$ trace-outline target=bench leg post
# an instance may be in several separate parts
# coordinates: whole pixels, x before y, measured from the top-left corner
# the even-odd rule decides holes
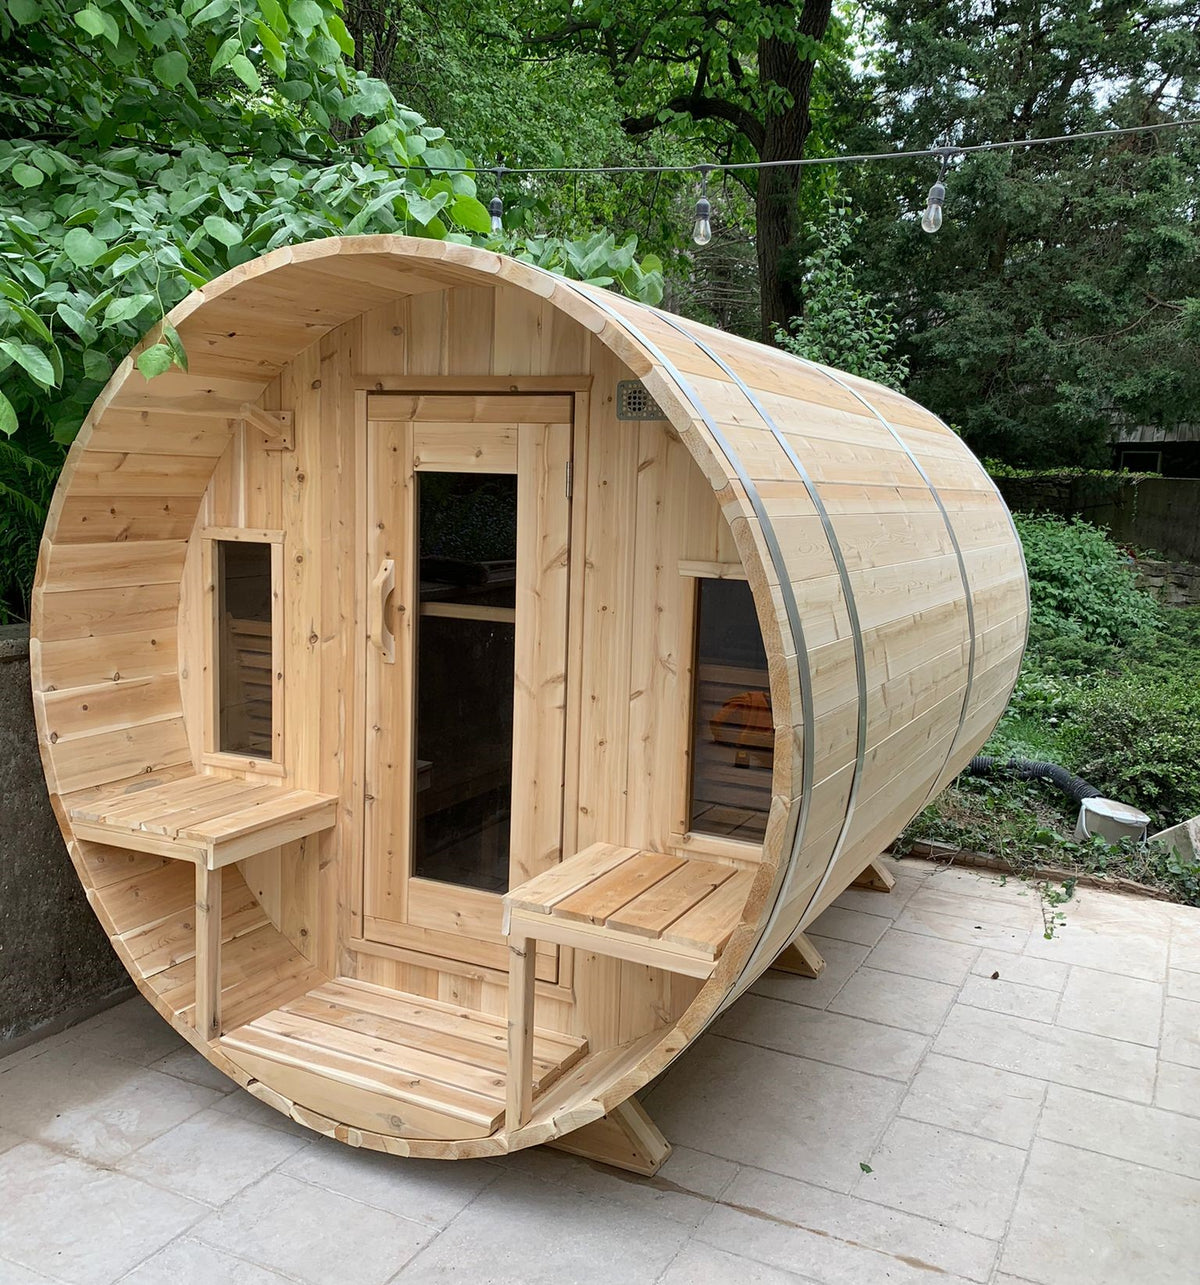
[[[532,1110],[535,979],[536,975],[536,941],[530,938],[509,938],[508,1049],[506,1116],[506,1129],[511,1132],[528,1122]]]
[[[886,893],[893,891],[895,883],[895,878],[879,860],[872,860],[854,880],[851,886]]]
[[[210,870],[202,860],[196,868],[195,926],[196,932],[194,1025],[199,1036],[206,1041],[217,1039],[221,1032],[221,925],[222,911],[221,898],[222,870]]]
[[[784,949],[771,965],[773,969],[810,978],[817,978],[825,968],[825,961],[817,949],[806,935],[801,932]]]

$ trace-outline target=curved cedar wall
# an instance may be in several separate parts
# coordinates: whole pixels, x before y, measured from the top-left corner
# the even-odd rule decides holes
[[[774,798],[759,877],[720,966],[677,1023],[586,1091],[593,1113],[618,1103],[652,1077],[746,986],[969,760],[999,718],[1015,681],[1027,626],[1027,590],[1019,542],[994,485],[960,440],[935,417],[898,393],[483,251],[443,243],[388,237],[322,241],[279,251],[233,271],[182,302],[171,315],[189,351],[191,369],[145,382],[127,358],[101,395],[74,445],[47,523],[34,601],[34,688],[48,782],[54,798],[144,772],[184,768],[192,762],[179,679],[178,615],[180,580],[199,506],[244,402],[259,404],[291,362],[346,321],[411,295],[457,287],[502,285],[534,296],[590,331],[656,398],[716,495],[753,589],[770,661],[776,732]],[[85,861],[60,805],[64,835],[106,927],[117,919],[94,872],[106,853]],[[538,373],[537,336],[532,334],[514,372]],[[583,1121],[577,1114],[542,1126],[537,1142]]]

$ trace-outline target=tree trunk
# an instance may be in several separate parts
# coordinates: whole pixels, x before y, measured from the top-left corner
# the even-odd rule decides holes
[[[798,166],[759,170],[756,204],[757,248],[761,298],[761,339],[771,343],[776,325],[786,327],[790,318],[802,312],[798,265],[787,253],[798,237],[801,171]],[[779,111],[765,113],[760,158],[764,162],[801,159],[811,126],[810,104],[815,63],[804,46],[775,36],[759,40],[758,61],[761,86],[779,86],[791,101]],[[798,35],[820,42],[826,34],[831,14],[831,0],[806,0],[797,22]]]
[[[756,247],[760,288],[760,329],[763,342],[773,342],[776,324],[786,329],[789,320],[803,311],[797,276],[788,261],[787,252],[798,236],[798,199],[800,172],[797,167],[760,171],[755,206],[756,228]]]

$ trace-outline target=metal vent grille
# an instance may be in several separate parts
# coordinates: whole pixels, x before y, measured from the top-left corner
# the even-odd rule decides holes
[[[640,380],[624,380],[617,383],[617,419],[629,421],[667,420],[665,414]]]

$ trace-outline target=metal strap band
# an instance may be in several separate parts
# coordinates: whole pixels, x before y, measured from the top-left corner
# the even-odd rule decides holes
[[[564,281],[579,295],[602,309],[616,324],[636,338],[687,398],[721,450],[741,483],[754,510],[779,581],[797,658],[800,681],[804,746],[800,805],[793,834],[792,853],[800,851],[811,805],[815,728],[811,675],[800,615],[782,551],[759,492],[732,447],[684,375],[640,329],[605,301],[583,290],[573,282]],[[773,922],[782,903],[777,896],[769,922]],[[697,342],[685,331],[680,331],[690,340]],[[788,878],[785,870],[781,888]],[[663,316],[650,309],[653,315]]]
[[[862,778],[866,750],[868,715],[865,653],[860,620],[845,558],[828,511],[810,474],[756,394],[732,368],[710,346],[678,324],[671,316],[655,309],[654,314],[690,340],[734,382],[753,407],[791,463],[802,482],[819,516],[837,571],[851,627],[855,661],[858,705],[856,755],[843,821],[819,887],[823,885],[840,857],[852,823]],[[767,941],[787,901],[799,864],[802,836],[796,835],[787,873],[759,942]],[[760,961],[760,952],[757,948],[744,970],[750,973]],[[815,756],[816,746],[810,742],[805,743],[805,760]]]
[[[950,760],[966,720],[974,679],[976,638],[974,602],[965,561],[958,538],[942,499],[923,466],[914,453],[893,426],[865,396],[845,382],[833,369],[799,358],[806,366],[823,374],[862,404],[883,426],[907,457],[928,489],[940,513],[955,554],[965,597],[969,643],[967,675],[959,717],[954,735],[951,739],[942,767],[934,777],[922,806],[928,803],[941,776]],[[814,895],[814,899],[822,889],[818,888]]]

